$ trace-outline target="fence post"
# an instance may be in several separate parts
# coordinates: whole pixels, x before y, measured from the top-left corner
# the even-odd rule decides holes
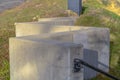
[[[82,0],[68,0],[68,9],[74,11],[72,12],[76,12],[79,16],[82,12]]]

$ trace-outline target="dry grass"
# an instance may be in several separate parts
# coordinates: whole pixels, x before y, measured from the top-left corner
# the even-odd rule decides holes
[[[109,2],[111,3],[107,5],[108,6],[104,8],[108,10],[115,13],[120,16],[120,6],[117,4],[120,4],[120,3],[113,0],[114,1]]]

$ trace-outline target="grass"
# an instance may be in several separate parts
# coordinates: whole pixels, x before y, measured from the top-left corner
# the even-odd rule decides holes
[[[0,52],[0,80],[10,80],[9,77],[9,60],[8,39],[13,36],[15,36],[15,28],[14,23],[17,22],[21,22],[38,21],[36,20],[42,17],[49,17],[64,16],[68,16],[66,12],[67,6],[66,7],[67,1],[68,0],[32,0],[31,2],[27,2],[13,9],[7,10],[0,14]],[[105,27],[111,28],[110,29],[111,33],[110,38],[111,38],[110,55],[111,55],[110,62],[110,66],[114,69],[119,70],[120,68],[120,30],[120,17],[116,12],[112,11],[111,11],[107,8],[106,10],[106,7],[110,4],[107,0],[105,3],[105,0],[84,0],[83,7],[84,7],[84,11],[83,13],[76,22],[76,25],[85,26]],[[94,80],[110,80],[102,75],[99,75],[99,76],[93,79]],[[120,77],[120,76],[117,72],[113,72],[111,68],[110,74],[111,73]],[[104,2],[101,2],[102,1]]]
[[[85,3],[85,5],[83,6],[87,7],[83,14],[80,16],[76,23],[76,25],[89,26],[101,27],[105,27],[110,28],[110,34],[111,32],[110,37],[111,44],[110,47],[110,57],[111,55],[110,62],[110,66],[113,68],[112,70],[111,68],[110,73],[112,74],[119,77],[120,79],[120,72],[118,73],[117,71],[120,70],[120,34],[119,36],[120,32],[120,18],[119,14],[115,14],[117,13],[113,11],[111,11],[105,8],[107,6],[103,4],[99,4],[96,0],[95,5],[96,3],[95,7],[93,3],[93,6],[92,3],[91,1],[95,2],[93,1],[95,0],[89,0],[90,4],[89,3]],[[102,75],[99,75],[99,76],[93,79],[94,80],[111,80]],[[114,68],[115,72],[113,72],[113,70]],[[91,4],[92,6],[90,6]]]
[[[0,71],[0,80],[9,80],[10,76],[8,75],[10,74],[8,68],[9,70],[9,63],[7,59],[3,58],[2,57],[3,62],[2,60],[2,65],[0,67],[1,68]]]

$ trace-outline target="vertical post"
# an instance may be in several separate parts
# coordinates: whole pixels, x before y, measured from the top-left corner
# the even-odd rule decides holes
[[[68,9],[73,11],[77,13],[79,16],[82,12],[82,0],[68,0]]]

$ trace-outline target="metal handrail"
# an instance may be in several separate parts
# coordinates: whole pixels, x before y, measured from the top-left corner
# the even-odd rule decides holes
[[[95,67],[88,63],[80,59],[78,59],[76,60],[80,62],[79,63],[94,70],[110,78],[113,80],[120,80],[120,79],[119,79],[116,77],[100,69]]]

